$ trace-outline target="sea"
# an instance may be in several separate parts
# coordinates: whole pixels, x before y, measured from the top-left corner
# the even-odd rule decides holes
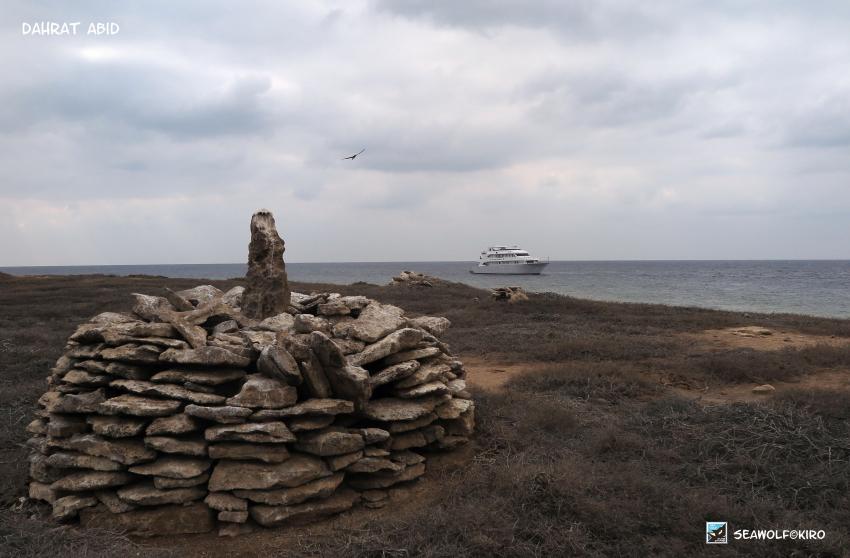
[[[770,261],[552,261],[543,274],[536,276],[475,275],[468,271],[476,264],[472,262],[394,262],[286,263],[287,271],[291,281],[347,284],[358,282],[385,284],[402,270],[412,270],[479,287],[517,285],[534,292],[552,292],[581,298],[608,301],[658,303],[760,313],[790,313],[850,319],[850,260]],[[223,279],[245,276],[246,264],[180,264],[175,265],[40,266],[36,267],[0,267],[0,271],[16,275],[39,275],[106,274],[122,276],[136,274],[157,275],[166,277]]]

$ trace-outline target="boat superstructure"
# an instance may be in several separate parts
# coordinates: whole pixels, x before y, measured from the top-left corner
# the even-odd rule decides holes
[[[484,274],[540,274],[548,264],[548,257],[545,261],[531,255],[525,250],[515,245],[509,246],[503,245],[489,247],[480,254],[478,266],[470,270],[471,273]]]

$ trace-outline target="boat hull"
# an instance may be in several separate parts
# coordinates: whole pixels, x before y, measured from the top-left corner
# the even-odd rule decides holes
[[[543,263],[523,264],[497,264],[485,266],[480,265],[470,270],[471,273],[478,274],[493,274],[516,275],[539,275],[545,268],[549,262],[541,262]]]

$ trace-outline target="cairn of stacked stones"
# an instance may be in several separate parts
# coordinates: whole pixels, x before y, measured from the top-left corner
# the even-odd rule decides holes
[[[402,309],[360,296],[342,296],[332,293],[295,294],[270,279],[282,272],[282,243],[267,212],[252,219],[252,244],[265,242],[280,264],[263,260],[269,249],[249,261],[260,293],[266,284],[273,301],[258,295],[251,299],[256,317],[245,316],[246,289],[238,286],[225,293],[210,285],[156,296],[136,294],[132,313],[101,313],[77,328],[49,376],[49,390],[39,399],[37,417],[31,424],[29,497],[50,503],[56,520],[79,519],[82,525],[112,526],[140,535],[198,533],[216,529],[223,535],[236,535],[254,528],[306,523],[359,506],[382,507],[391,487],[416,480],[425,473],[428,451],[450,449],[467,442],[474,426],[474,404],[466,390],[463,366],[438,337],[451,325],[444,317],[406,317]],[[262,308],[277,309],[281,298],[288,298],[287,310],[265,317]]]
[[[529,300],[525,290],[518,286],[509,286],[507,287],[498,287],[491,290],[491,297],[496,300],[506,301],[510,303],[524,302]]]
[[[389,285],[394,286],[421,287],[433,287],[446,283],[441,279],[418,272],[406,270],[393,277]]]

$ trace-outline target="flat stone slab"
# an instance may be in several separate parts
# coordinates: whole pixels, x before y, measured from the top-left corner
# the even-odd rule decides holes
[[[418,360],[407,360],[387,367],[372,375],[369,380],[373,388],[386,384],[401,380],[408,377],[417,371],[421,365]]]
[[[362,435],[355,433],[331,430],[331,431],[308,432],[300,435],[297,442],[295,444],[295,448],[303,452],[321,456],[328,456],[346,454],[364,449],[365,443]]]
[[[206,497],[204,501],[209,507],[218,511],[246,511],[248,508],[248,504],[247,500],[226,492],[212,492]]]
[[[112,513],[104,507],[90,508],[83,510],[80,514],[81,526],[86,527],[94,527],[109,528],[135,535],[146,537],[201,533],[210,532],[214,527],[214,514],[204,503],[195,503],[187,506],[180,505],[155,508],[134,510],[123,513]]]
[[[433,398],[409,399],[391,398],[378,398],[370,401],[364,410],[364,415],[368,418],[375,420],[388,422],[413,420],[426,415],[434,410],[438,401]]]
[[[215,466],[209,482],[209,490],[215,492],[242,489],[267,489],[281,487],[294,487],[331,474],[326,464],[319,458],[296,453],[282,463],[274,464],[221,460]]]
[[[125,472],[113,471],[81,471],[68,474],[51,484],[51,489],[56,491],[79,492],[84,492],[117,486],[125,485],[132,480],[132,476]]]
[[[349,355],[348,360],[353,365],[360,366],[377,361],[390,355],[402,351],[414,348],[423,338],[424,332],[420,330],[411,328],[404,328],[390,334],[373,344],[368,346],[362,351],[353,355]]]
[[[151,381],[161,383],[190,383],[214,386],[223,384],[239,380],[245,377],[246,373],[243,369],[231,369],[224,368],[220,369],[197,370],[191,369],[171,369],[158,372],[151,377]]]
[[[212,442],[219,441],[229,441],[263,443],[279,443],[294,442],[296,438],[283,422],[265,422],[261,423],[248,423],[208,427],[205,432],[205,439]]]
[[[355,320],[339,322],[334,328],[334,334],[339,337],[352,337],[368,343],[373,343],[404,326],[406,322],[403,310],[395,306],[373,302],[364,307]]]
[[[386,488],[402,482],[408,482],[422,476],[425,472],[426,467],[424,462],[408,466],[399,472],[380,472],[361,475],[350,475],[348,478],[348,484],[352,487],[358,490],[369,490]]]
[[[162,490],[155,487],[152,482],[145,482],[121,488],[117,490],[117,494],[120,499],[133,505],[146,506],[160,506],[170,504],[181,504],[204,498],[207,493],[206,487],[197,486],[193,487]]]
[[[210,445],[208,449],[209,457],[216,460],[222,459],[245,460],[255,460],[267,463],[280,463],[287,460],[290,456],[289,452],[285,446],[281,444],[257,444],[233,442],[231,443],[219,443]]]
[[[94,433],[107,437],[118,438],[127,438],[139,435],[144,429],[147,424],[147,420],[127,417],[91,415],[86,420],[91,426]]]
[[[152,462],[134,466],[129,468],[129,472],[140,475],[166,477],[178,479],[188,479],[202,474],[208,470],[211,465],[210,460],[179,456],[163,456]]]
[[[400,352],[390,355],[384,359],[383,363],[388,366],[410,360],[418,360],[433,357],[441,354],[442,352],[439,348],[435,347],[425,347],[427,348],[409,350]]]
[[[408,320],[411,327],[415,327],[423,329],[432,335],[439,337],[443,335],[448,330],[452,323],[447,318],[443,317],[422,316],[422,317],[413,318]]]
[[[192,416],[225,424],[241,423],[254,412],[249,408],[230,406],[213,407],[199,406],[191,404],[186,406],[185,411],[186,414]]]
[[[290,406],[296,403],[298,395],[297,389],[278,380],[257,374],[253,374],[248,376],[239,393],[235,396],[231,397],[226,400],[227,405],[252,408],[253,409],[278,409]],[[297,363],[294,367],[297,371]]]
[[[56,452],[46,457],[46,464],[51,467],[63,469],[88,469],[96,471],[119,471],[125,468],[122,464],[107,458],[74,452]]]
[[[195,417],[185,414],[172,415],[174,416],[157,418],[150,423],[145,432],[149,436],[175,434],[183,434],[195,431],[201,428],[201,422]]]
[[[180,401],[156,399],[132,395],[122,395],[108,399],[99,405],[98,410],[104,414],[118,414],[134,416],[151,417],[168,416],[176,413],[184,405]]]
[[[325,499],[313,500],[292,506],[277,506],[255,505],[250,508],[251,517],[259,524],[266,527],[270,527],[288,524],[302,524],[311,522],[321,518],[348,510],[360,499],[359,494],[352,490],[344,489]]]
[[[91,507],[98,504],[98,500],[94,497],[87,495],[80,495],[72,494],[55,500],[52,505],[52,515],[54,519],[60,520],[66,520],[75,517],[82,509]]]
[[[100,404],[106,400],[104,389],[99,389],[94,391],[86,393],[61,395],[56,392],[46,392],[39,401],[44,401],[46,410],[53,413],[89,414],[97,412]]]
[[[142,441],[137,439],[111,439],[103,438],[93,434],[79,434],[67,439],[55,440],[51,443],[62,448],[78,451],[87,454],[109,459],[125,465],[131,465],[155,459],[157,452],[145,447]]]
[[[169,349],[163,352],[159,357],[159,361],[168,363],[183,364],[191,364],[212,367],[228,367],[245,368],[251,363],[251,359],[237,354],[219,347],[206,347],[184,350],[174,349]]]
[[[350,401],[343,399],[319,398],[315,398],[306,400],[302,402],[282,409],[270,410],[261,410],[254,413],[251,418],[257,420],[261,420],[308,415],[332,415],[354,413],[354,404]]]
[[[164,436],[149,436],[144,438],[144,442],[147,447],[163,453],[176,454],[180,454],[192,456],[206,457],[207,453],[207,442],[202,439],[187,439]]]
[[[325,498],[333,494],[343,481],[344,473],[337,473],[330,476],[314,480],[297,487],[265,490],[237,490],[233,493],[240,498],[245,498],[257,503],[276,506],[285,505],[295,505],[314,498]]]
[[[196,392],[177,385],[156,383],[147,381],[119,379],[110,382],[110,387],[119,389],[140,395],[149,395],[162,397],[166,398],[186,401],[197,404],[206,405],[215,405],[223,403],[226,400],[224,396],[206,393]]]
[[[209,473],[204,473],[197,476],[184,479],[179,479],[167,477],[153,476],[152,479],[155,488],[165,490],[165,489],[182,488],[190,487],[207,484],[209,477]]]

